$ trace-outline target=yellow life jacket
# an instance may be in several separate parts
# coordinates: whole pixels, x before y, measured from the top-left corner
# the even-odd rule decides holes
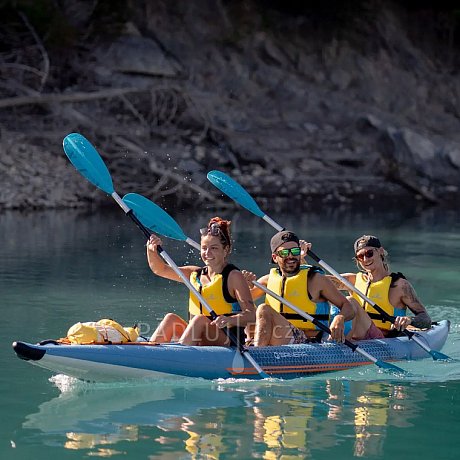
[[[308,275],[311,270],[319,271],[316,267],[306,266],[301,266],[299,271],[296,275],[287,277],[282,275],[279,268],[272,268],[269,275],[267,286],[268,289],[279,295],[300,309],[312,316],[328,326],[330,305],[327,301],[315,303],[309,298],[308,289]],[[294,326],[303,330],[315,330],[319,329],[318,327],[271,296],[266,294],[265,302],[284,317]]]
[[[364,278],[364,274],[360,271],[356,276],[355,287],[373,301],[377,305],[383,309],[387,313],[392,316],[405,316],[406,309],[395,308],[389,301],[389,292],[391,284],[398,278],[404,275],[400,274],[392,274],[385,277],[381,280],[376,282],[370,282]],[[383,320],[381,315],[370,305],[355,293],[353,293],[353,296],[365,310],[378,328],[385,330],[390,330],[392,325],[391,322]]]
[[[228,291],[228,277],[231,271],[238,270],[234,265],[228,264],[224,268],[221,274],[216,274],[209,284],[202,285],[200,279],[201,274],[207,272],[207,267],[202,268],[192,273],[190,279],[191,283],[204,298],[212,309],[217,315],[223,315],[230,316],[241,312],[241,308],[236,298],[233,298]],[[202,306],[198,298],[192,293],[190,293],[189,300],[189,316],[202,315],[210,316],[206,308]]]

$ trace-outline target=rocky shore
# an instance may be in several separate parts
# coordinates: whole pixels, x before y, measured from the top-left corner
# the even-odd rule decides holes
[[[205,178],[211,168],[225,171],[242,184],[259,202],[270,207],[291,200],[306,206],[370,204],[377,207],[418,204],[456,206],[460,197],[459,58],[455,18],[443,9],[406,7],[406,2],[332,2],[334,9],[306,7],[297,2],[159,0],[129,3],[113,20],[82,1],[64,1],[51,12],[66,22],[59,46],[24,11],[12,10],[1,37],[4,45],[0,54],[0,209],[33,209],[96,206],[107,203],[107,198],[77,173],[62,152],[62,139],[70,132],[80,132],[96,147],[106,162],[118,193],[138,192],[159,203],[169,201],[180,207],[230,205]]]

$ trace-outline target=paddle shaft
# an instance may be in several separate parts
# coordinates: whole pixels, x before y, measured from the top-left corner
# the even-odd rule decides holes
[[[246,209],[257,216],[260,217],[279,232],[286,229],[262,211],[250,194],[238,183],[224,173],[217,171],[210,171],[207,176],[210,181],[221,191],[237,202]],[[352,291],[358,295],[364,300],[374,307],[385,319],[394,323],[394,318],[389,315],[382,309],[350,283],[336,271],[320,258],[312,251],[308,250],[306,254],[316,261],[319,265],[338,279]]]

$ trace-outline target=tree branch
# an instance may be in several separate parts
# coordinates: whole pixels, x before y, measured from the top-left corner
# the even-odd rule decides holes
[[[14,107],[28,105],[42,105],[65,102],[78,102],[110,98],[129,94],[146,92],[146,89],[130,88],[117,88],[91,92],[80,92],[65,94],[61,93],[55,94],[45,94],[34,96],[25,96],[6,98],[0,101],[0,108]]]

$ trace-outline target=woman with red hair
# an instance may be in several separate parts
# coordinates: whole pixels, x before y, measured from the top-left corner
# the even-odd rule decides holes
[[[168,313],[163,319],[149,340],[159,343],[175,341],[185,345],[211,345],[230,346],[230,341],[223,328],[228,328],[242,344],[245,338],[244,329],[246,325],[255,321],[255,308],[247,282],[237,267],[227,262],[232,248],[230,230],[231,222],[214,216],[205,227],[200,229],[201,237],[201,258],[204,263],[204,267],[192,266],[179,267],[182,272],[207,302],[214,312],[218,315],[213,321],[206,308],[202,305],[197,297],[191,292],[189,299],[189,323],[175,313]],[[147,243],[147,257],[150,268],[156,275],[179,282],[183,281],[177,274],[161,257],[157,251],[157,247],[162,244],[160,238],[152,234]]]

